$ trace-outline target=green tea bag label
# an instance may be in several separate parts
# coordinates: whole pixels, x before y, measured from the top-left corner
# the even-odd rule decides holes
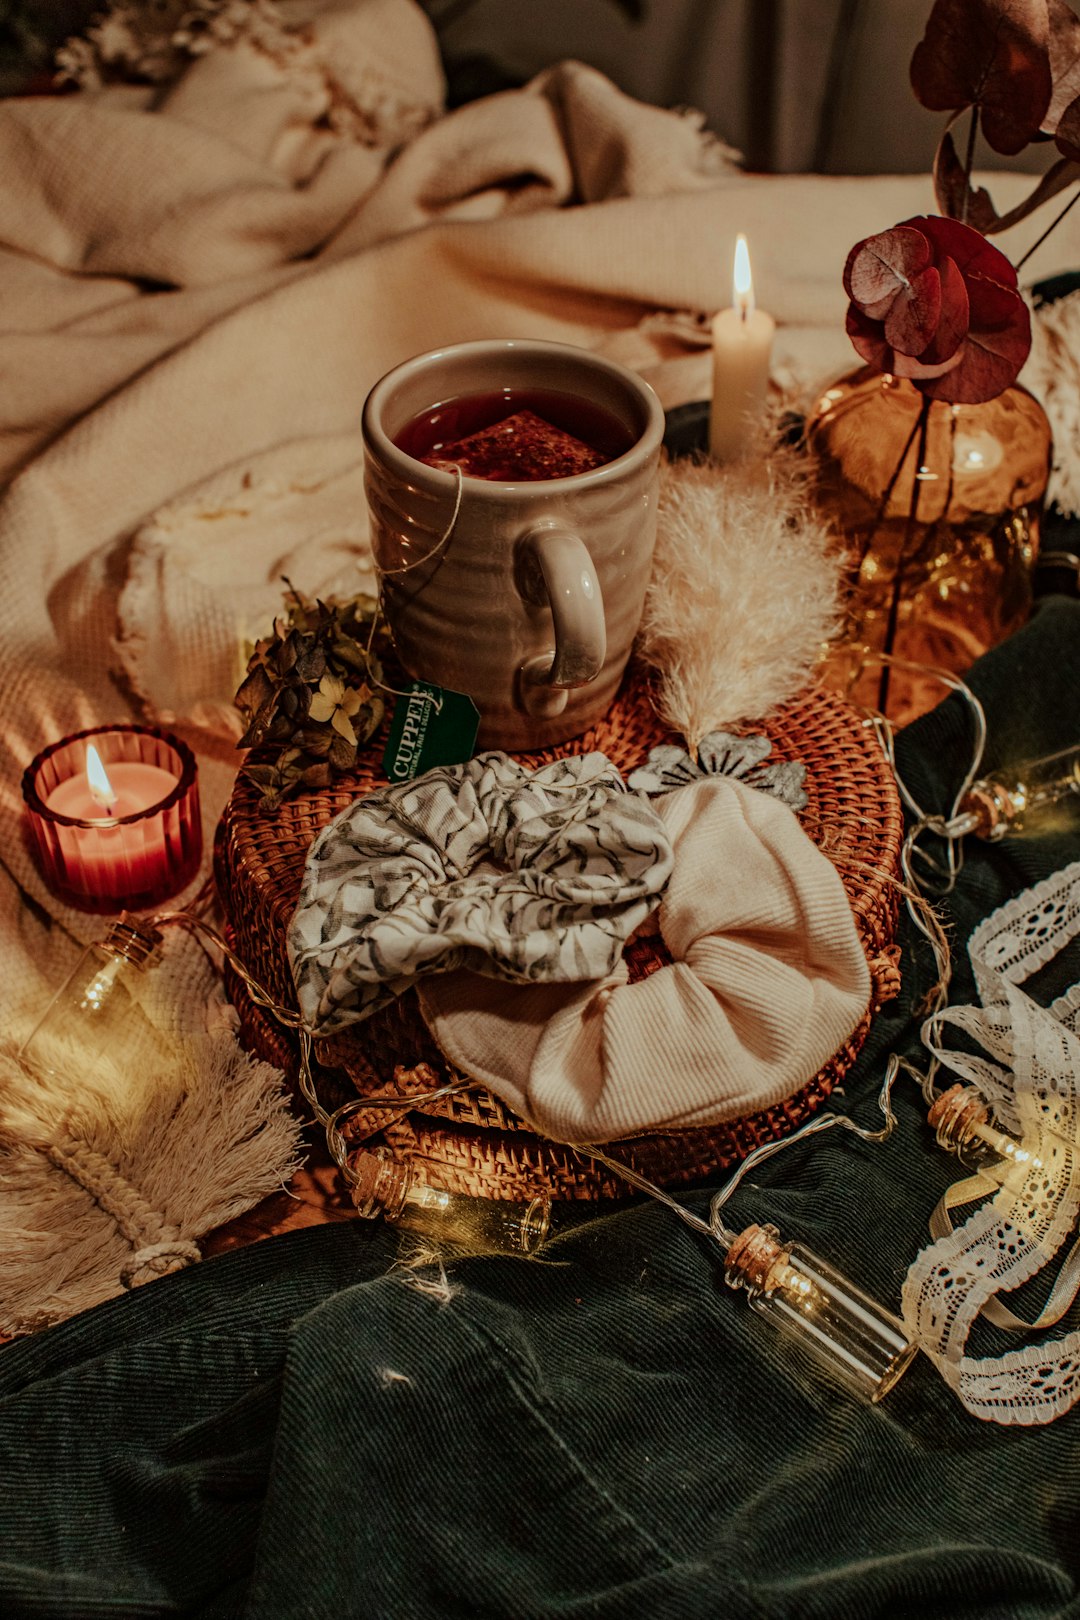
[[[479,723],[479,713],[467,695],[414,680],[407,695],[400,697],[395,707],[382,767],[391,783],[407,781],[436,766],[453,765],[467,761],[473,756]]]

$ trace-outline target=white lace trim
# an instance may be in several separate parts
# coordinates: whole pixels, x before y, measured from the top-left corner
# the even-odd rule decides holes
[[[998,1122],[1021,1141],[1031,1158],[1004,1170],[1000,1187],[966,1221],[923,1251],[909,1270],[902,1294],[906,1324],[970,1412],[998,1423],[1027,1425],[1050,1422],[1080,1400],[1080,1331],[998,1357],[972,1358],[963,1353],[976,1318],[999,1293],[1009,1293],[1049,1264],[1072,1232],[1080,1212],[1080,983],[1043,1009],[1018,986],[1080,933],[1080,864],[1074,863],[1018,896],[987,918],[972,934],[968,947],[983,1005],[948,1009],[927,1021],[922,1034],[927,1048],[984,1096]],[[952,1050],[943,1039],[951,1027],[982,1047],[982,1055]],[[983,1181],[988,1193],[997,1183]]]
[[[1002,999],[996,982],[1021,983],[1054,957],[1080,930],[1080,860],[1064,868],[1014,898],[984,919],[969,939],[968,949],[984,1005]]]
[[[1080,984],[1074,984],[1051,1005],[1050,1011],[1059,1021],[1075,1033],[1080,1034]]]

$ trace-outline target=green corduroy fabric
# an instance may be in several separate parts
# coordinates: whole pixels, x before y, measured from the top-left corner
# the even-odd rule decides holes
[[[538,1261],[469,1258],[448,1266],[449,1298],[426,1290],[394,1263],[395,1235],[359,1224],[304,1231],[215,1259],[0,1352],[0,1615],[244,1617],[248,1620],[454,1620],[744,1620],[1080,1620],[1080,1411],[1044,1428],[1002,1428],[970,1417],[923,1357],[879,1407],[864,1407],[827,1383],[721,1282],[718,1253],[658,1204],[639,1203],[570,1222]],[[927,1238],[926,1217],[959,1167],[933,1144],[915,1087],[899,1083],[896,1133],[876,1148],[835,1131],[777,1155],[733,1199],[730,1222],[772,1219],[896,1310],[905,1271]],[[1080,604],[1050,597],[1017,637],[985,658],[971,676],[991,720],[987,766],[1073,744],[1080,734]],[[1070,836],[1020,838],[992,847],[969,841],[961,882],[944,909],[956,953],[954,1003],[975,997],[963,945],[974,923],[1012,894],[1080,855],[1080,820]],[[886,1053],[920,1050],[911,1007],[932,980],[930,956],[904,921],[904,994],[880,1015],[840,1105],[871,1126]],[[966,712],[954,698],[900,737],[903,774],[930,809],[945,809],[969,748]],[[1032,981],[1040,1000],[1080,977],[1075,950]],[[703,1214],[708,1189],[685,1196]]]

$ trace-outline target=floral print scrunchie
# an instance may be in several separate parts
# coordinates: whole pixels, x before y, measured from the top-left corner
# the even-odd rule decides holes
[[[643,798],[627,789],[614,766],[600,753],[566,757],[530,773],[505,754],[493,751],[368,796],[345,810],[318,836],[308,856],[299,901],[288,935],[288,950],[302,1014],[310,1028],[325,1036],[367,1016],[425,975],[466,967],[485,976],[523,982],[571,982],[598,979],[612,971],[626,939],[656,906],[673,864],[672,842],[658,815]]]

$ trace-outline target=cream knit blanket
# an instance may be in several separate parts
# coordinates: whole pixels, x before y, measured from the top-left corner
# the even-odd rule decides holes
[[[208,841],[237,765],[229,707],[246,635],[264,631],[280,599],[282,572],[302,589],[357,587],[367,564],[357,427],[369,386],[392,364],[434,344],[524,334],[605,348],[651,376],[667,402],[702,396],[708,375],[687,314],[726,303],[735,232],[749,235],[759,302],[778,318],[777,374],[810,378],[849,365],[840,274],[849,245],[933,203],[928,178],[750,178],[693,119],[632,102],[591,68],[562,63],[526,87],[442,115],[443,79],[434,36],[413,0],[282,0],[286,19],[308,18],[295,50],[281,54],[243,37],[208,49],[162,85],[125,85],[0,104],[0,321],[3,331],[0,407],[0,819],[5,1002],[16,1026],[64,967],[68,937],[93,937],[95,921],[63,909],[46,894],[20,837],[20,772],[42,744],[100,719],[165,717],[199,752]],[[1026,267],[1032,278],[1080,265],[1080,215],[1073,214]],[[196,999],[209,982],[199,952],[175,952]],[[994,196],[1004,209],[1027,190],[1026,178],[995,177]],[[1015,256],[1041,229],[1033,220],[1002,244]]]

